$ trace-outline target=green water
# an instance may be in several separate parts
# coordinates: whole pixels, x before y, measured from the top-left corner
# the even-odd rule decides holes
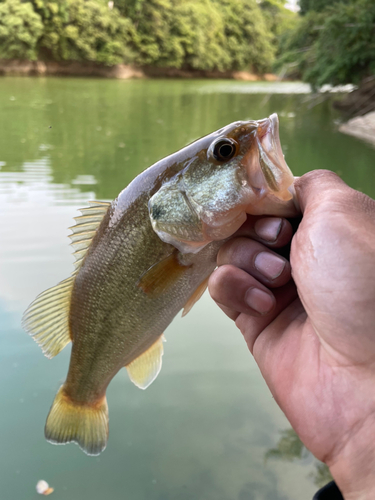
[[[303,458],[291,462],[264,458],[276,446],[282,430],[290,427],[272,398],[239,332],[206,295],[185,319],[177,318],[167,330],[162,372],[148,391],[141,391],[130,383],[125,371],[118,374],[109,387],[110,433],[108,448],[99,458],[86,457],[75,445],[53,446],[45,442],[43,435],[44,422],[55,393],[65,377],[69,360],[69,347],[53,360],[44,358],[39,348],[20,328],[20,319],[23,311],[36,294],[70,275],[73,260],[67,236],[78,208],[86,205],[89,199],[112,199],[141,170],[198,137],[235,120],[263,118],[273,112],[279,112],[282,147],[295,176],[319,167],[335,170],[352,186],[375,197],[375,150],[358,140],[340,134],[335,123],[338,117],[331,109],[329,100],[317,105],[299,84],[258,84],[218,81],[111,81],[103,80],[4,78],[0,80],[0,387],[1,409],[0,498],[5,500],[36,499],[35,484],[40,479],[46,479],[55,489],[53,499],[198,500],[309,500],[315,491],[316,463],[296,445],[295,455]]]

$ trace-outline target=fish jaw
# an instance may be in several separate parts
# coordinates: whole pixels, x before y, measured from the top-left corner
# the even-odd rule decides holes
[[[279,123],[277,114],[274,113],[268,118],[258,121],[258,126],[255,136],[255,143],[251,146],[243,159],[242,164],[247,173],[248,183],[255,195],[255,199],[251,199],[245,209],[246,213],[254,215],[275,215],[283,217],[294,217],[298,215],[299,211],[295,202],[295,195],[293,187],[294,177],[285,161],[280,142],[279,133]]]

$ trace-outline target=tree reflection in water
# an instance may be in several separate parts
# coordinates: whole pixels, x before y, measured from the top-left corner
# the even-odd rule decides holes
[[[271,449],[266,452],[265,457],[266,460],[271,459],[277,459],[291,462],[297,460],[302,460],[312,456],[303,444],[293,429],[287,429],[280,432],[281,436],[276,447]],[[328,468],[325,464],[315,459],[315,471],[311,475],[312,480],[316,486],[321,487],[331,481],[332,477]]]

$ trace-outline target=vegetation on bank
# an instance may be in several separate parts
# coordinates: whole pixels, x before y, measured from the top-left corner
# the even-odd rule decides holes
[[[283,6],[283,0],[115,0],[111,2],[100,0],[0,0],[0,58],[9,59],[72,61],[89,61],[109,65],[122,63],[202,70],[248,70],[262,73],[270,70],[279,46],[280,37],[285,30],[290,29],[297,17]]]
[[[283,38],[280,42],[279,55],[275,65],[277,71],[284,67],[290,75],[300,77],[315,88],[320,87],[325,84],[337,85],[351,83],[358,84],[365,78],[375,74],[375,0],[332,0],[328,2],[324,0],[300,0],[300,13],[298,21],[292,29],[284,33]]]
[[[375,74],[375,0],[299,0],[300,10],[298,15],[284,8],[284,0],[113,0],[0,0],[0,59],[14,59],[55,61],[88,61],[110,66],[120,63],[187,70],[230,71],[245,70],[263,74],[272,70],[291,77],[300,78],[317,88],[327,83],[333,85],[359,82],[364,78]]]

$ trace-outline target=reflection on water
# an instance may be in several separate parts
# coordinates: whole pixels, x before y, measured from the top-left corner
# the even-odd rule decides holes
[[[88,458],[74,445],[56,447],[45,442],[43,436],[44,422],[55,393],[66,375],[69,359],[69,347],[52,361],[44,358],[39,348],[20,328],[21,313],[38,293],[68,276],[73,268],[67,228],[72,225],[78,209],[91,199],[112,200],[135,175],[158,159],[180,148],[189,142],[232,121],[249,118],[258,119],[277,111],[280,115],[281,142],[288,162],[296,176],[315,168],[329,168],[338,172],[351,185],[375,196],[375,151],[354,138],[343,136],[337,132],[329,101],[310,107],[305,95],[293,92],[288,86],[288,94],[276,94],[280,86],[253,87],[262,94],[248,92],[250,83],[189,81],[110,81],[104,80],[7,78],[0,80],[0,375],[2,380],[0,397],[6,410],[1,413],[2,449],[0,456],[1,495],[8,500],[33,497],[37,480],[44,478],[55,488],[55,495],[72,500],[118,498],[157,500],[203,499],[208,500],[293,500],[312,497],[315,487],[309,474],[317,474],[311,459],[264,462],[265,453],[276,446],[279,431],[287,426],[287,421],[276,405],[235,327],[205,295],[185,319],[177,318],[167,331],[162,373],[148,391],[138,391],[121,372],[111,384],[108,393],[110,416],[110,436],[108,449],[98,458]]]
[[[281,436],[276,447],[271,449],[266,452],[265,457],[267,459],[277,459],[292,462],[296,460],[302,460],[306,461],[312,458],[310,453],[304,446],[300,439],[293,429],[287,429],[280,432]],[[325,464],[314,460],[315,471],[310,473],[315,485],[320,488],[332,480],[332,477],[328,468]]]

